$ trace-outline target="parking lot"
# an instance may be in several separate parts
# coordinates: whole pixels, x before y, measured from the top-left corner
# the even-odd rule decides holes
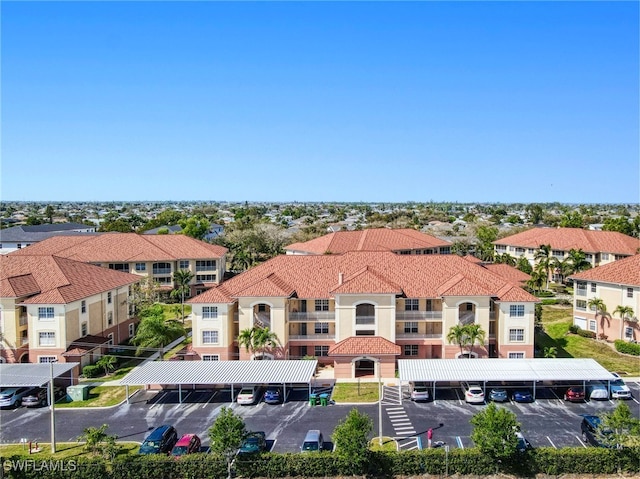
[[[249,406],[241,406],[231,402],[231,389],[214,390],[182,391],[182,404],[177,391],[140,391],[133,396],[130,403],[106,409],[56,409],[56,441],[75,441],[85,427],[109,424],[108,434],[117,434],[121,440],[142,441],[149,431],[161,424],[170,424],[176,427],[179,434],[196,433],[202,438],[204,446],[208,445],[207,431],[223,406],[229,406],[244,419],[249,430],[265,431],[270,449],[277,452],[298,452],[307,429],[320,429],[325,437],[325,448],[331,448],[331,433],[340,420],[354,407],[369,415],[374,423],[374,435],[378,434],[378,404],[355,405],[333,404],[326,406],[309,406],[307,388],[290,389],[286,404],[270,405],[262,402]],[[405,399],[400,405],[397,388],[385,387],[385,397],[382,403],[382,431],[385,436],[402,437],[401,447],[407,449],[426,446],[426,431],[433,428],[433,441],[443,441],[452,448],[472,447],[470,436],[472,428],[468,420],[484,406],[465,403],[458,387],[438,390],[436,400],[423,403],[414,403]],[[588,401],[581,403],[567,403],[554,389],[540,388],[536,390],[536,400],[531,403],[516,403],[509,401],[501,405],[515,413],[522,426],[523,433],[534,447],[584,446],[580,438],[580,423],[582,414],[599,414],[610,411],[616,406],[618,400]],[[19,442],[21,438],[43,442],[50,442],[49,408],[22,408],[0,411],[0,422],[2,426],[2,443]],[[626,402],[637,417],[640,410],[640,383],[627,381],[634,397]]]

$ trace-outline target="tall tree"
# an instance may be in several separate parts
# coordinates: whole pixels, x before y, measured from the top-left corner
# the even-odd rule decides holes
[[[634,309],[630,306],[626,306],[618,305],[613,312],[614,315],[617,314],[621,317],[621,326],[620,337],[623,338],[623,328],[625,322],[636,322],[639,320],[634,317]]]
[[[250,350],[254,358],[264,359],[266,351],[277,347],[280,345],[277,335],[269,329],[254,326],[254,327],[240,331],[238,338],[238,344],[241,348],[243,345],[248,353]],[[260,354],[256,354],[257,351]]]
[[[139,316],[141,320],[135,335],[132,339],[132,343],[138,346],[135,354],[140,355],[146,349],[158,349],[160,354],[160,359],[162,359],[165,346],[181,336],[185,334],[184,326],[179,322],[173,319],[165,320],[163,310],[160,305],[155,305],[141,311]]]
[[[550,288],[549,287],[549,278],[550,272],[552,265],[551,246],[547,244],[548,245],[540,245],[538,249],[534,252],[534,257],[536,261],[536,269],[544,272],[546,279],[546,289]]]
[[[175,286],[170,295],[174,297],[179,297],[181,301],[181,309],[182,307],[181,315],[182,321],[184,324],[184,304],[185,296],[188,296],[190,292],[190,283],[194,276],[194,274],[189,270],[185,269],[181,269],[173,272],[173,279]]]
[[[54,223],[53,222],[53,217],[55,213],[55,209],[50,205],[47,205],[47,206],[44,213],[45,215],[48,219],[50,224]]]
[[[211,451],[220,454],[225,458],[227,465],[228,479],[232,479],[232,464],[238,450],[249,433],[242,418],[234,413],[232,409],[223,406],[220,411],[213,425],[209,428],[208,433],[210,439]]]
[[[604,327],[604,323],[607,315],[607,310],[606,305],[602,299],[598,298],[593,298],[588,301],[588,305],[591,309],[595,310],[595,316],[596,322],[599,315],[601,319],[601,331]]]
[[[492,402],[481,411],[474,415],[470,421],[474,427],[471,434],[471,438],[476,447],[484,454],[488,456],[495,461],[506,459],[512,456],[517,452],[518,440],[516,433],[520,428],[516,415],[512,412],[502,407],[498,407]]]
[[[529,222],[533,224],[537,224],[542,222],[544,215],[544,211],[541,205],[537,204],[531,204],[526,207],[526,211]]]
[[[477,341],[480,346],[483,346],[485,341],[486,334],[479,324],[470,324],[465,326],[466,332],[468,339],[468,343],[470,346],[472,352]]]
[[[618,448],[628,446],[640,444],[640,419],[634,417],[629,407],[626,403],[620,402],[613,411],[602,414],[599,430],[599,437],[601,442],[609,446]]]
[[[525,256],[521,256],[518,260],[516,266],[517,269],[527,274],[531,274],[533,270],[533,268],[528,260]]]
[[[498,233],[497,227],[483,226],[478,227],[476,231],[477,242],[476,245],[476,256],[477,256],[484,261],[492,261],[495,254],[495,249],[493,242],[497,239]]]
[[[570,265],[569,274],[574,274],[591,268],[592,266],[590,262],[586,259],[586,255],[582,249],[570,249],[568,256],[566,260]]]
[[[359,412],[356,408],[352,408],[345,419],[340,421],[333,431],[332,438],[335,447],[334,449],[338,458],[344,461],[345,468],[344,473],[351,475],[361,475],[366,473],[366,467],[369,461],[370,453],[368,446],[368,436],[373,428],[373,421],[367,414]]]
[[[451,327],[447,336],[447,341],[450,343],[457,344],[460,348],[460,355],[464,354],[464,347],[468,345],[468,339],[467,331],[464,325],[457,324]]]

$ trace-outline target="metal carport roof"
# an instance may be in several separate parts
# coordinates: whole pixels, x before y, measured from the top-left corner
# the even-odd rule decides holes
[[[158,361],[148,362],[136,368],[119,381],[121,385],[178,384],[196,384],[200,385],[209,384],[262,384],[266,383],[293,384],[309,384],[316,370],[317,360],[251,360],[249,361]]]
[[[530,381],[611,380],[616,379],[613,375],[593,359],[579,358],[533,358],[529,359],[474,358],[470,359],[428,359],[398,360],[399,376],[401,381],[433,381],[438,382],[453,381]]]
[[[0,366],[0,386],[5,387],[39,387],[50,381],[51,377],[51,363],[9,363],[11,364],[2,363]],[[78,363],[53,363],[53,376],[55,378],[67,373],[80,364]]]

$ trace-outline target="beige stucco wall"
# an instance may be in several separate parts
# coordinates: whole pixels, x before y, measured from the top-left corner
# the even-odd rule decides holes
[[[335,300],[336,322],[336,342],[356,335],[356,329],[375,329],[375,335],[383,337],[395,343],[395,295],[387,295],[336,295]],[[375,325],[363,325],[359,327],[356,326],[356,306],[359,304],[373,304],[375,307]]]
[[[496,337],[498,345],[498,350],[500,357],[507,357],[506,351],[533,351],[534,339],[535,303],[507,302],[502,302],[498,304],[498,315],[496,327]],[[524,329],[524,341],[509,341],[509,329]],[[510,317],[510,305],[520,305],[524,304],[524,317]],[[530,358],[534,357],[532,352],[524,357]]]

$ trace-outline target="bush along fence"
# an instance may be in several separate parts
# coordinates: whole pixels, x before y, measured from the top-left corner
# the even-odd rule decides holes
[[[507,460],[496,462],[476,449],[451,449],[448,454],[441,448],[418,451],[394,452],[368,452],[363,469],[355,474],[373,478],[391,478],[403,476],[488,475],[499,473],[513,474],[522,477],[532,477],[538,474],[554,475],[569,474],[611,475],[640,473],[640,446],[618,450],[601,448],[541,448],[515,455]],[[74,459],[55,460],[30,456],[14,456],[1,458],[5,478],[24,479],[129,479],[178,479],[187,478],[202,479],[226,477],[227,473],[224,459],[214,454],[194,454],[178,459],[166,456],[128,456],[109,461],[98,459]],[[354,474],[351,461],[328,452],[299,454],[289,453],[269,453],[236,459],[234,466],[236,477],[257,478],[306,477],[333,477]]]
[[[635,343],[631,343],[621,340],[615,340],[614,345],[618,352],[633,355],[640,356],[640,344]]]

